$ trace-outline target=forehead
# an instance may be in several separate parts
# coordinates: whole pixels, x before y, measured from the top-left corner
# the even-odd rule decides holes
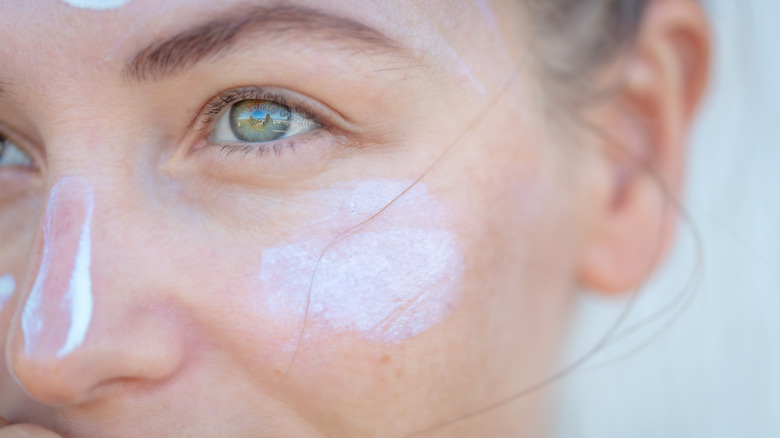
[[[242,9],[261,8],[273,9],[279,3],[270,1],[222,0],[218,2],[193,0],[135,0],[110,10],[93,10],[74,7],[61,0],[41,0],[33,2],[20,0],[1,3],[0,8],[0,38],[5,42],[0,49],[4,60],[0,77],[10,73],[8,69],[21,70],[26,76],[32,68],[54,68],[60,71],[70,71],[84,63],[93,68],[95,63],[107,67],[116,62],[121,62],[157,39],[164,38],[221,17],[239,14]],[[486,29],[493,25],[492,8],[484,1],[456,1],[434,0],[423,2],[415,1],[347,0],[329,1],[284,1],[285,6],[306,8],[365,25],[421,54],[434,56],[446,53],[447,49],[462,51],[468,38],[486,34]]]

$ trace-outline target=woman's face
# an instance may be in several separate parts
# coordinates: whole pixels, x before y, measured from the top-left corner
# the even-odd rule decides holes
[[[0,332],[7,342],[0,386],[0,415],[12,422],[32,422],[68,436],[403,437],[476,411],[543,379],[551,369],[568,310],[588,209],[581,200],[590,187],[553,139],[523,38],[516,2],[318,1],[133,1],[108,11],[72,6],[90,1],[6,1],[0,14],[0,134],[5,139],[0,164]],[[436,428],[425,436],[504,436],[541,427],[542,399],[532,395],[454,425]]]

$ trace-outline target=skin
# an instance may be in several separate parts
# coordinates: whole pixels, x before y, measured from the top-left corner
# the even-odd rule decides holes
[[[576,293],[585,288],[614,292],[628,290],[646,279],[670,237],[675,214],[657,181],[599,137],[574,129],[563,132],[548,108],[522,22],[526,18],[513,2],[493,2],[491,17],[482,3],[345,1],[295,2],[372,26],[405,47],[403,54],[361,54],[354,45],[304,35],[250,44],[158,81],[136,83],[122,77],[125,60],[154,41],[182,31],[241,1],[134,1],[121,9],[100,12],[79,10],[58,1],[4,2],[0,6],[0,81],[8,92],[0,101],[0,128],[34,159],[31,167],[0,167],[0,273],[16,278],[15,294],[0,310],[0,334],[5,340],[5,365],[0,372],[0,415],[9,421],[0,436],[66,436],[405,437],[422,430],[429,437],[544,436],[550,399],[543,390],[453,424],[441,425],[509,397],[553,373]],[[257,282],[263,250],[287,244],[299,237],[329,241],[354,225],[347,220],[322,229],[309,226],[328,211],[334,189],[358,180],[413,181],[418,179],[434,203],[399,202],[387,213],[392,219],[435,206],[443,218],[435,226],[454,237],[464,261],[455,303],[444,318],[414,336],[394,341],[293,318],[279,322],[254,302],[272,292]],[[657,171],[674,195],[680,191],[686,133],[706,81],[708,37],[700,7],[687,0],[653,1],[635,48],[598,79],[622,84],[614,95],[587,109],[583,116]],[[21,318],[42,261],[44,215],[52,186],[73,176],[91,187],[91,280],[94,303],[90,328],[79,347],[63,356],[26,350]],[[220,92],[247,85],[268,86],[301,95],[306,104],[325,114],[324,131],[300,135],[295,148],[267,154],[228,153],[207,144],[209,127],[192,129],[203,105]],[[72,263],[72,256],[51,260],[51,264]],[[57,325],[56,308],[44,324]]]

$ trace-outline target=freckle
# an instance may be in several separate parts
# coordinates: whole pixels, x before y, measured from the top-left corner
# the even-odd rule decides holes
[[[386,354],[381,357],[380,361],[382,364],[386,364],[390,362],[391,360],[391,356],[387,354]]]
[[[403,370],[399,368],[399,369],[396,370],[395,375],[398,379],[402,378],[404,374]]]
[[[283,373],[282,372],[281,370],[277,369],[274,370],[274,375],[278,377],[281,377]]]

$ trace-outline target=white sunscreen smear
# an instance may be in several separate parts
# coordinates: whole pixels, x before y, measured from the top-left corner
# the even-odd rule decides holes
[[[396,343],[419,334],[435,325],[446,317],[457,302],[463,270],[462,254],[455,238],[439,219],[444,210],[439,202],[429,195],[422,184],[418,184],[378,217],[348,234],[335,239],[332,232],[326,239],[319,236],[298,239],[294,242],[265,250],[262,255],[261,284],[269,291],[266,304],[271,315],[280,323],[290,319],[301,320],[306,317],[307,327],[323,327],[339,332],[353,332],[367,338],[387,343]],[[326,215],[328,226],[344,228],[360,222],[394,199],[409,183],[393,181],[370,180],[356,183],[356,187],[330,190],[327,196],[338,212]]]
[[[56,349],[56,357],[62,357],[72,352],[82,344],[90,325],[93,303],[90,269],[91,257],[91,220],[94,207],[93,193],[90,185],[85,179],[68,177],[61,180],[51,190],[44,223],[43,255],[39,271],[22,313],[22,327],[25,338],[25,350],[27,354],[37,351],[44,353]]]
[[[129,3],[132,0],[61,0],[65,3],[72,6],[83,9],[98,10],[106,10],[115,9],[123,6]]]
[[[0,278],[0,307],[4,306],[4,305],[13,295],[15,288],[15,281],[13,275],[2,275]]]

